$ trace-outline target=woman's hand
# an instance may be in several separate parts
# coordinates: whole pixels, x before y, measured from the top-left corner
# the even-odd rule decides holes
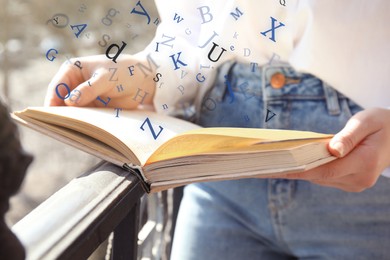
[[[340,158],[329,163],[305,172],[288,174],[282,178],[307,180],[320,185],[338,188],[345,191],[354,192],[359,192],[364,190],[373,186],[384,169],[390,166],[390,110],[377,108],[375,109],[367,109],[356,114],[349,120],[344,128],[330,140],[328,148],[331,153]]]
[[[112,107],[116,108],[131,109],[135,108],[139,105],[151,105],[153,98],[155,88],[155,84],[152,80],[154,74],[149,71],[147,60],[142,53],[135,55],[127,55],[123,54],[117,59],[116,63],[109,59],[104,55],[81,57],[76,59],[72,59],[72,63],[67,62],[63,64],[50,83],[46,94],[45,101],[45,106],[64,106],[62,105],[75,106]],[[148,68],[148,70],[143,70],[139,68]],[[77,62],[78,66],[73,63]],[[144,74],[149,72],[149,75]]]

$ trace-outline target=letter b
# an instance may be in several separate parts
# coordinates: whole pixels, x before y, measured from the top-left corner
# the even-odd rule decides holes
[[[201,24],[207,23],[213,20],[213,16],[210,12],[210,10],[209,6],[202,6],[196,9],[198,9],[199,10],[202,17],[203,23]]]

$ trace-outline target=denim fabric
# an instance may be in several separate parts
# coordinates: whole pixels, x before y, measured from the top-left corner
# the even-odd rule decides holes
[[[380,177],[378,183],[372,188],[361,193],[348,193],[336,189],[323,187],[304,181],[277,179],[245,179],[241,180],[192,184],[186,187],[177,222],[172,253],[173,260],[201,259],[348,259],[390,259],[390,178]],[[314,76],[296,72],[287,65],[280,64],[263,67],[254,71],[247,65],[226,62],[220,69],[214,86],[204,98],[198,123],[204,126],[229,126],[308,130],[326,133],[335,133],[342,129],[348,119],[361,108]],[[275,72],[282,72],[290,82],[280,89],[274,89],[270,84],[270,79]]]

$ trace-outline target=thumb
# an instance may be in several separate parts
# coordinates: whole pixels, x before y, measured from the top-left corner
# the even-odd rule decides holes
[[[370,113],[367,111],[362,111],[351,117],[343,129],[333,137],[330,141],[328,146],[329,150],[334,156],[339,157],[344,157],[349,153],[362,141],[369,135],[376,131],[376,125],[370,119]]]

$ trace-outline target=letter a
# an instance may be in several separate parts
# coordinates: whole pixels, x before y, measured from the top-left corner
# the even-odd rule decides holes
[[[76,33],[74,33],[77,39],[82,32],[87,26],[87,24],[80,24],[78,25],[70,25],[71,29],[74,30],[74,28],[77,28],[78,32]],[[80,28],[81,26],[81,30]]]

